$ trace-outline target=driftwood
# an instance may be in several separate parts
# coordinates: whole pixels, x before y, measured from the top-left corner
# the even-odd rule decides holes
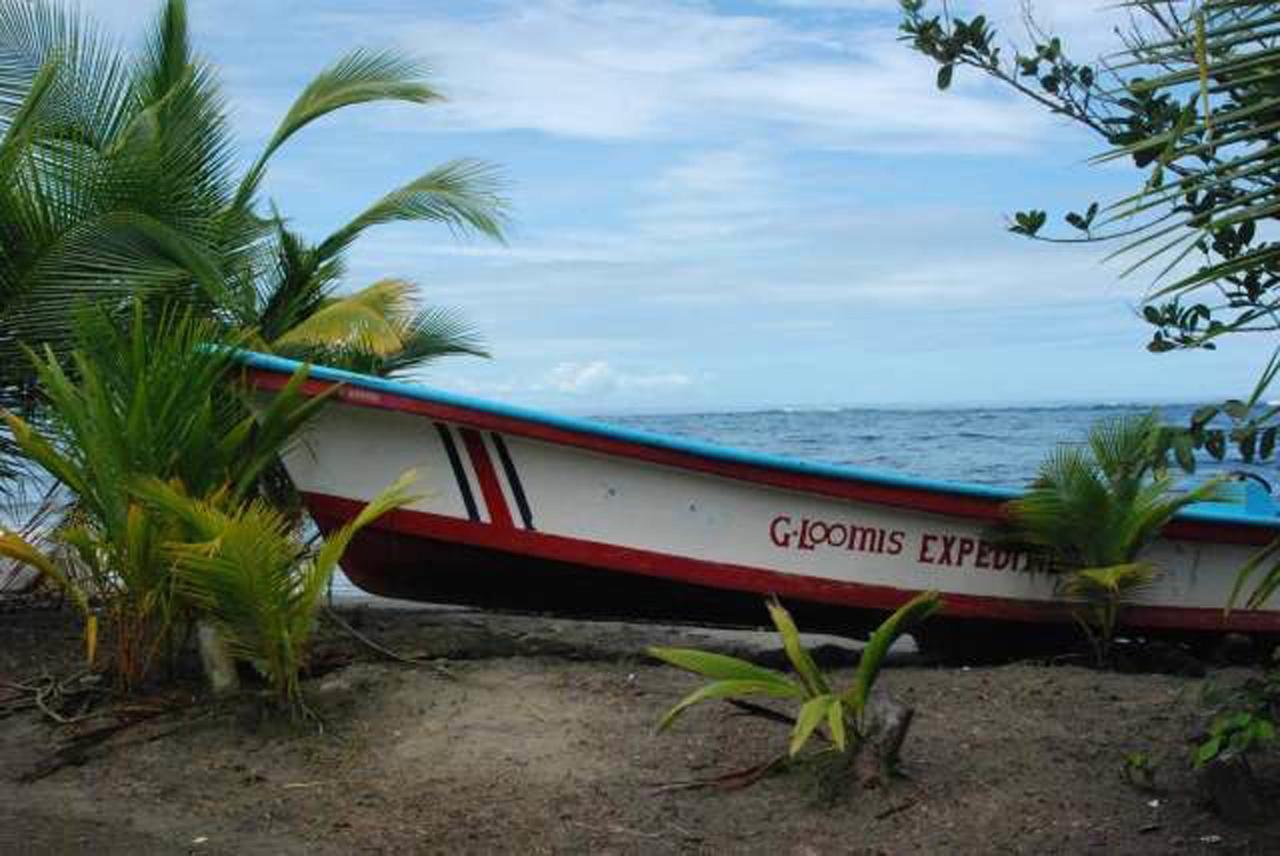
[[[22,784],[29,784],[44,778],[66,767],[83,765],[107,754],[115,748],[152,742],[188,728],[192,722],[205,717],[208,713],[200,714],[192,719],[184,719],[176,725],[146,734],[129,742],[112,740],[118,735],[134,727],[176,712],[181,712],[182,708],[159,707],[153,708],[137,705],[118,709],[116,722],[78,733],[67,739],[48,757],[29,770],[15,777],[15,781]]]
[[[854,779],[862,788],[875,788],[887,784],[897,768],[901,748],[905,740],[914,716],[914,709],[895,700],[887,694],[877,690],[872,693],[864,713],[864,740],[857,750],[853,766]]]
[[[324,616],[353,639],[384,658],[408,665],[429,667],[442,676],[451,680],[456,679],[452,672],[443,665],[420,658],[403,655],[376,642],[360,632],[330,607],[326,607],[323,611]]]
[[[20,682],[0,681],[0,690],[6,694],[0,701],[0,718],[34,708],[39,710],[43,716],[60,725],[69,725],[90,719],[94,716],[89,712],[96,702],[107,695],[95,676],[87,672],[79,672],[67,678],[57,678],[46,671],[39,677]]]
[[[844,753],[830,752],[817,757],[817,799],[822,803],[832,804],[849,797],[851,791],[871,790],[887,787],[895,776],[902,747],[914,716],[914,709],[902,704],[880,690],[875,690],[869,699],[863,714],[860,742]]]

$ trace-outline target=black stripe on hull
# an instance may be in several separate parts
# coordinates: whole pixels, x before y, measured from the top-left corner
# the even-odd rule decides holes
[[[499,457],[525,528],[531,531],[535,531],[531,510],[512,458],[506,445],[501,436],[496,433],[491,433],[491,438]]]
[[[478,508],[466,472],[463,467],[455,442],[449,429],[444,423],[433,423],[439,434],[462,497],[469,519],[478,523],[480,519]]]

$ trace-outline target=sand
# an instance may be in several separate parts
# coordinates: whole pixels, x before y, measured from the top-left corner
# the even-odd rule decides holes
[[[669,733],[655,734],[657,718],[698,681],[643,656],[649,643],[709,646],[769,658],[773,636],[488,614],[462,610],[413,610],[347,606],[343,613],[368,636],[404,654],[432,657],[432,667],[395,664],[328,628],[316,652],[317,675],[305,685],[324,730],[263,719],[255,699],[210,705],[189,685],[153,698],[177,707],[91,748],[79,762],[25,784],[16,779],[38,769],[83,726],[56,726],[32,711],[0,718],[0,852],[49,853],[673,853],[1263,853],[1280,851],[1280,822],[1259,828],[1233,828],[1213,816],[1200,801],[1188,763],[1188,738],[1202,722],[1201,680],[1163,675],[1127,675],[1036,663],[943,668],[905,650],[883,676],[885,687],[918,710],[904,753],[903,778],[884,789],[853,792],[833,804],[817,801],[814,777],[801,768],[778,773],[742,790],[672,789],[669,785],[758,765],[785,749],[785,729],[715,703],[693,710]],[[78,628],[68,613],[29,610],[0,615],[0,681],[75,670]],[[1122,776],[1125,755],[1146,752],[1156,766],[1156,792],[1138,790]],[[858,646],[827,639],[823,657],[840,681],[848,680]],[[1245,670],[1213,670],[1218,683],[1241,680]]]

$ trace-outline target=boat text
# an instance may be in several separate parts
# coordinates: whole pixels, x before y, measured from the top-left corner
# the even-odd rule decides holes
[[[774,547],[803,551],[826,549],[894,556],[905,554],[920,564],[945,567],[985,569],[999,571],[1023,571],[1044,570],[1044,557],[1028,551],[969,536],[939,532],[922,532],[914,539],[905,530],[859,525],[851,522],[829,521],[804,517],[797,520],[788,515],[778,515],[770,522],[769,535]]]

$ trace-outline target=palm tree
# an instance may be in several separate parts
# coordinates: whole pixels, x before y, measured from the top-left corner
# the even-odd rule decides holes
[[[45,0],[0,0],[0,408],[23,412],[33,402],[34,372],[21,347],[44,342],[64,353],[70,339],[66,319],[81,301],[121,308],[133,294],[181,301],[232,329],[256,331],[260,347],[281,339],[294,357],[337,357],[364,369],[394,371],[447,354],[480,352],[474,334],[454,315],[411,310],[412,289],[401,287],[396,300],[343,302],[338,296],[345,252],[366,229],[396,221],[440,222],[455,232],[501,239],[505,205],[494,168],[466,159],[439,166],[387,194],[314,247],[289,231],[278,212],[262,212],[261,185],[274,154],[316,119],[346,107],[384,101],[427,104],[442,100],[420,64],[392,52],[355,50],[325,69],[306,86],[247,171],[237,176],[226,105],[213,67],[191,53],[185,0],[165,0],[140,55],[132,58],[117,50],[89,23]],[[379,349],[366,354],[361,324],[378,308],[390,312],[381,320],[402,342],[398,349],[383,338]],[[0,484],[15,462],[11,438],[0,433]],[[288,334],[323,307],[329,322]],[[358,316],[353,330],[340,322]]]
[[[74,573],[64,574],[32,561],[35,549],[0,527],[0,555],[34,565],[82,604],[96,599],[111,631],[112,664],[123,686],[137,686],[157,655],[181,639],[194,611],[181,595],[164,544],[178,536],[173,519],[139,505],[133,486],[140,479],[168,482],[199,498],[214,497],[227,508],[238,508],[261,497],[262,477],[324,402],[326,396],[309,398],[300,393],[307,372],[300,368],[282,395],[254,417],[227,388],[233,375],[235,338],[228,338],[211,320],[195,318],[191,310],[167,310],[147,319],[141,301],[132,302],[125,325],[99,307],[79,310],[70,324],[75,348],[61,359],[49,348],[33,362],[48,406],[46,423],[40,431],[13,414],[2,414],[21,450],[74,495],[75,505],[50,539],[73,550],[78,558]]]
[[[1156,414],[1118,418],[1097,423],[1090,431],[1085,448],[1068,444],[1055,449],[1041,466],[1037,479],[1023,497],[1006,504],[1012,539],[1047,550],[1059,572],[1064,573],[1061,593],[1082,603],[1078,617],[1101,663],[1107,660],[1121,602],[1155,581],[1159,570],[1138,556],[1180,508],[1215,496],[1219,483],[1216,479],[1184,493],[1174,493],[1172,476],[1155,467],[1161,428]]]

